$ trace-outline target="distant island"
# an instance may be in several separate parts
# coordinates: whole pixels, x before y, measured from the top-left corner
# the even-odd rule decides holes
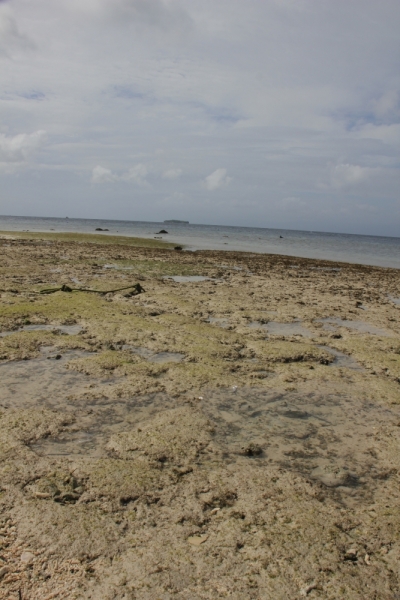
[[[179,223],[180,224],[189,224],[189,221],[179,220],[164,220],[164,223],[169,224]]]

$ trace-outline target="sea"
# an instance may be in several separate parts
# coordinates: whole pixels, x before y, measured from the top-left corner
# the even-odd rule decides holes
[[[90,219],[10,216],[0,216],[0,231],[67,232],[94,233],[96,228],[109,229],[100,235],[116,235],[138,237],[152,239],[156,237],[180,245],[191,251],[204,249],[261,253],[328,260],[393,268],[400,269],[400,238],[311,231],[197,224]],[[163,228],[168,234],[159,233]]]

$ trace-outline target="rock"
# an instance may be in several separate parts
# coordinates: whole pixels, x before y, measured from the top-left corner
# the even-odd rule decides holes
[[[95,231],[103,231],[103,229],[101,228],[96,228]]]
[[[169,233],[165,230],[163,229],[158,232],[156,233],[161,234],[167,234]]]
[[[182,247],[180,246],[176,246],[175,245],[174,250],[178,251],[182,251]]]
[[[20,557],[21,562],[25,563],[27,564],[32,562],[35,557],[35,556],[32,552],[26,551],[21,554],[21,559]]]
[[[354,562],[358,560],[357,551],[355,548],[350,548],[350,549],[346,551],[344,558],[346,560],[354,561]]]
[[[250,444],[242,448],[242,451],[244,455],[249,456],[258,456],[262,454],[263,452],[262,448],[257,444],[251,443]]]
[[[46,499],[51,498],[51,494],[49,493],[36,491],[32,494],[36,497],[42,499]]]
[[[188,538],[188,542],[192,545],[197,546],[199,546],[207,540],[209,536],[206,534],[202,534],[204,535],[196,536],[192,536]]]
[[[1,578],[9,572],[9,568],[6,566],[4,566],[0,568],[0,578]]]

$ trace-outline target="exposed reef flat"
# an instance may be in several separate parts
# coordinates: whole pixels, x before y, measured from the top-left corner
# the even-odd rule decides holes
[[[143,599],[317,599],[395,600],[400,590],[400,432],[400,305],[400,272],[396,270],[282,256],[210,251],[175,252],[172,245],[157,241],[97,235],[2,233],[0,243],[0,599]],[[145,291],[132,296],[129,289],[103,295],[80,291],[39,294],[45,288],[116,290],[138,283]]]

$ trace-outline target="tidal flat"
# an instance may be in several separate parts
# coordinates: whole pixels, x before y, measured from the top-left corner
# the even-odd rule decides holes
[[[287,600],[301,598],[368,600],[400,599],[400,270],[284,256],[234,252],[177,250],[162,241],[83,234],[0,233],[0,599],[201,600],[218,598]]]

